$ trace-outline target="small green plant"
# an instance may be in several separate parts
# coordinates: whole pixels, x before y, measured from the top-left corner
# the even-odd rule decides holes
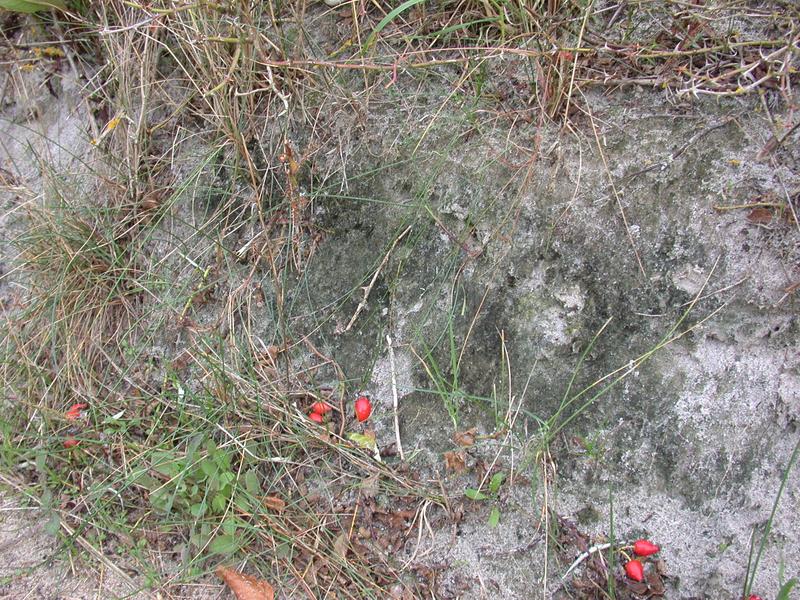
[[[151,455],[151,467],[161,478],[143,475],[137,481],[150,490],[149,497],[151,505],[158,511],[168,515],[175,513],[191,517],[193,525],[190,541],[196,549],[206,548],[211,553],[231,554],[240,548],[245,541],[240,531],[247,524],[233,513],[252,513],[256,508],[255,503],[262,490],[259,475],[255,469],[244,471],[240,480],[233,466],[233,457],[227,448],[217,446],[214,440],[203,435],[199,435],[191,440],[185,453],[172,450],[156,450]]]
[[[494,528],[499,524],[501,514],[497,503],[499,499],[499,491],[506,477],[506,473],[501,471],[494,474],[489,482],[487,492],[480,491],[482,489],[470,488],[465,489],[465,496],[471,500],[476,501],[494,501],[487,523],[489,527]]]
[[[586,436],[578,434],[574,435],[576,440],[582,448],[583,452],[587,459],[598,462],[602,460],[604,454],[606,449],[601,438],[602,434],[598,430]]]

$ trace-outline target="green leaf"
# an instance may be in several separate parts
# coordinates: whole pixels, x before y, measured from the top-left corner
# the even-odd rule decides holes
[[[0,9],[10,10],[15,12],[32,13],[44,10],[48,10],[53,8],[62,10],[66,10],[66,3],[62,0],[0,0]]]
[[[129,479],[131,484],[138,485],[149,490],[154,490],[162,484],[156,479],[148,474],[146,468],[141,470],[132,472]]]
[[[231,457],[228,452],[222,449],[218,449],[213,456],[215,461],[222,471],[229,471],[231,463]]]
[[[158,510],[165,513],[170,513],[171,511],[174,499],[174,495],[170,491],[165,488],[161,488],[150,493],[149,498],[152,505]]]
[[[193,463],[195,454],[202,443],[205,439],[205,434],[197,434],[192,437],[187,446],[186,457],[187,463]]]
[[[208,477],[215,475],[218,471],[219,467],[215,461],[208,458],[201,461],[200,465],[200,469],[202,473]]]
[[[776,600],[790,600],[790,593],[793,588],[798,584],[798,578],[793,578],[782,586],[777,595]]]
[[[40,450],[36,452],[35,459],[36,468],[39,473],[47,473],[47,467],[46,463],[47,459],[46,453]]]
[[[227,504],[228,498],[226,495],[220,493],[214,496],[211,503],[211,508],[214,513],[220,513],[224,512]]]
[[[61,521],[59,516],[56,512],[52,512],[43,527],[46,533],[54,537],[58,535],[60,528]]]
[[[240,546],[235,535],[227,534],[216,536],[211,542],[208,547],[210,552],[216,554],[224,554],[228,555],[237,551]]]
[[[40,501],[41,505],[44,509],[48,509],[52,508],[53,502],[53,495],[51,490],[47,486],[43,490]]]
[[[202,518],[205,514],[207,510],[207,506],[205,502],[202,502],[194,504],[190,507],[190,512],[195,519]]]
[[[358,446],[366,449],[372,451],[376,450],[376,444],[374,436],[370,436],[358,433],[348,433],[347,438]]]
[[[195,548],[202,548],[206,546],[211,536],[211,532],[210,523],[205,522],[200,526],[199,530],[194,530],[190,535],[190,544]]]
[[[243,513],[249,513],[253,512],[254,505],[257,503],[251,496],[244,494],[238,494],[233,498],[233,503],[236,508]]]
[[[470,488],[465,489],[465,496],[470,499],[477,501],[485,500],[489,498],[486,494],[476,489]]]
[[[262,491],[261,486],[257,472],[254,468],[245,473],[244,480],[245,488],[251,495],[256,496],[260,495]]]
[[[499,524],[500,516],[500,511],[495,505],[491,510],[487,524],[491,528],[495,528]]]
[[[238,528],[244,525],[244,522],[239,519],[235,518],[229,518],[221,523],[221,529],[225,535],[235,535]]]
[[[496,495],[506,476],[504,472],[498,472],[491,478],[489,486],[490,493],[493,495]]]
[[[161,451],[154,451],[151,455],[151,463],[154,470],[170,478],[176,477],[183,471],[183,465],[182,463],[173,452]]]

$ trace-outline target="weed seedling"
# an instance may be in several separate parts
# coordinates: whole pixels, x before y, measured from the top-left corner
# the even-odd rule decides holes
[[[467,488],[464,495],[471,500],[481,502],[494,501],[487,523],[489,527],[494,528],[498,525],[501,515],[498,505],[499,499],[499,491],[506,477],[506,473],[501,471],[493,475],[489,482],[487,493],[479,489],[473,488]]]

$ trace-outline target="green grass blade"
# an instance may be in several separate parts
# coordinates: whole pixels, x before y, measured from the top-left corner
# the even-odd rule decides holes
[[[365,44],[365,49],[371,48],[374,43],[377,36],[386,26],[402,13],[412,7],[425,1],[423,0],[407,0],[387,14],[377,25],[368,38]]]
[[[782,586],[777,595],[776,600],[791,600],[789,595],[791,591],[795,586],[798,582],[797,578],[793,578]]]
[[[783,475],[772,509],[771,513],[761,537],[757,553],[752,564],[752,569],[748,569],[745,582],[744,595],[746,597],[751,593],[751,589],[769,536],[779,503],[785,488],[789,476],[800,451],[800,439],[798,439]],[[787,593],[792,588],[788,587]]]

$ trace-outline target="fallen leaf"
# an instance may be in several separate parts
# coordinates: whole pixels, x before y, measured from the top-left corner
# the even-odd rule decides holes
[[[353,432],[347,434],[347,438],[358,446],[371,451],[375,451],[376,445],[375,436],[374,432],[368,431],[364,434]]]
[[[386,511],[376,510],[373,515],[374,519],[378,520],[390,528],[400,531],[405,530],[408,526],[408,522],[412,520],[416,515],[416,510],[407,509],[409,510]]]
[[[643,596],[648,592],[648,584],[645,582],[636,582],[626,579],[625,584],[626,588],[636,595]]]
[[[465,451],[449,451],[444,453],[445,465],[447,470],[453,471],[459,474],[466,471]]]
[[[187,367],[192,360],[192,355],[188,351],[184,350],[172,361],[172,368],[177,371],[181,371]]]
[[[368,499],[375,498],[379,491],[379,476],[377,473],[365,479],[361,482],[360,488],[361,487],[364,498]]]
[[[768,224],[772,221],[773,217],[773,212],[769,208],[763,207],[758,207],[751,210],[747,217],[748,221],[758,224]]]
[[[475,435],[477,432],[477,426],[470,429],[462,432],[456,432],[453,438],[455,443],[459,445],[464,447],[468,447],[474,445],[475,441]]]
[[[268,509],[280,513],[284,510],[286,506],[286,502],[280,498],[273,496],[263,496],[262,501],[263,505]]]
[[[349,548],[349,541],[347,535],[343,532],[338,536],[334,542],[334,552],[342,558],[345,559]]]
[[[238,600],[274,600],[274,591],[271,585],[265,581],[251,576],[245,575],[233,569],[219,565],[215,571],[218,576],[223,579]]]

